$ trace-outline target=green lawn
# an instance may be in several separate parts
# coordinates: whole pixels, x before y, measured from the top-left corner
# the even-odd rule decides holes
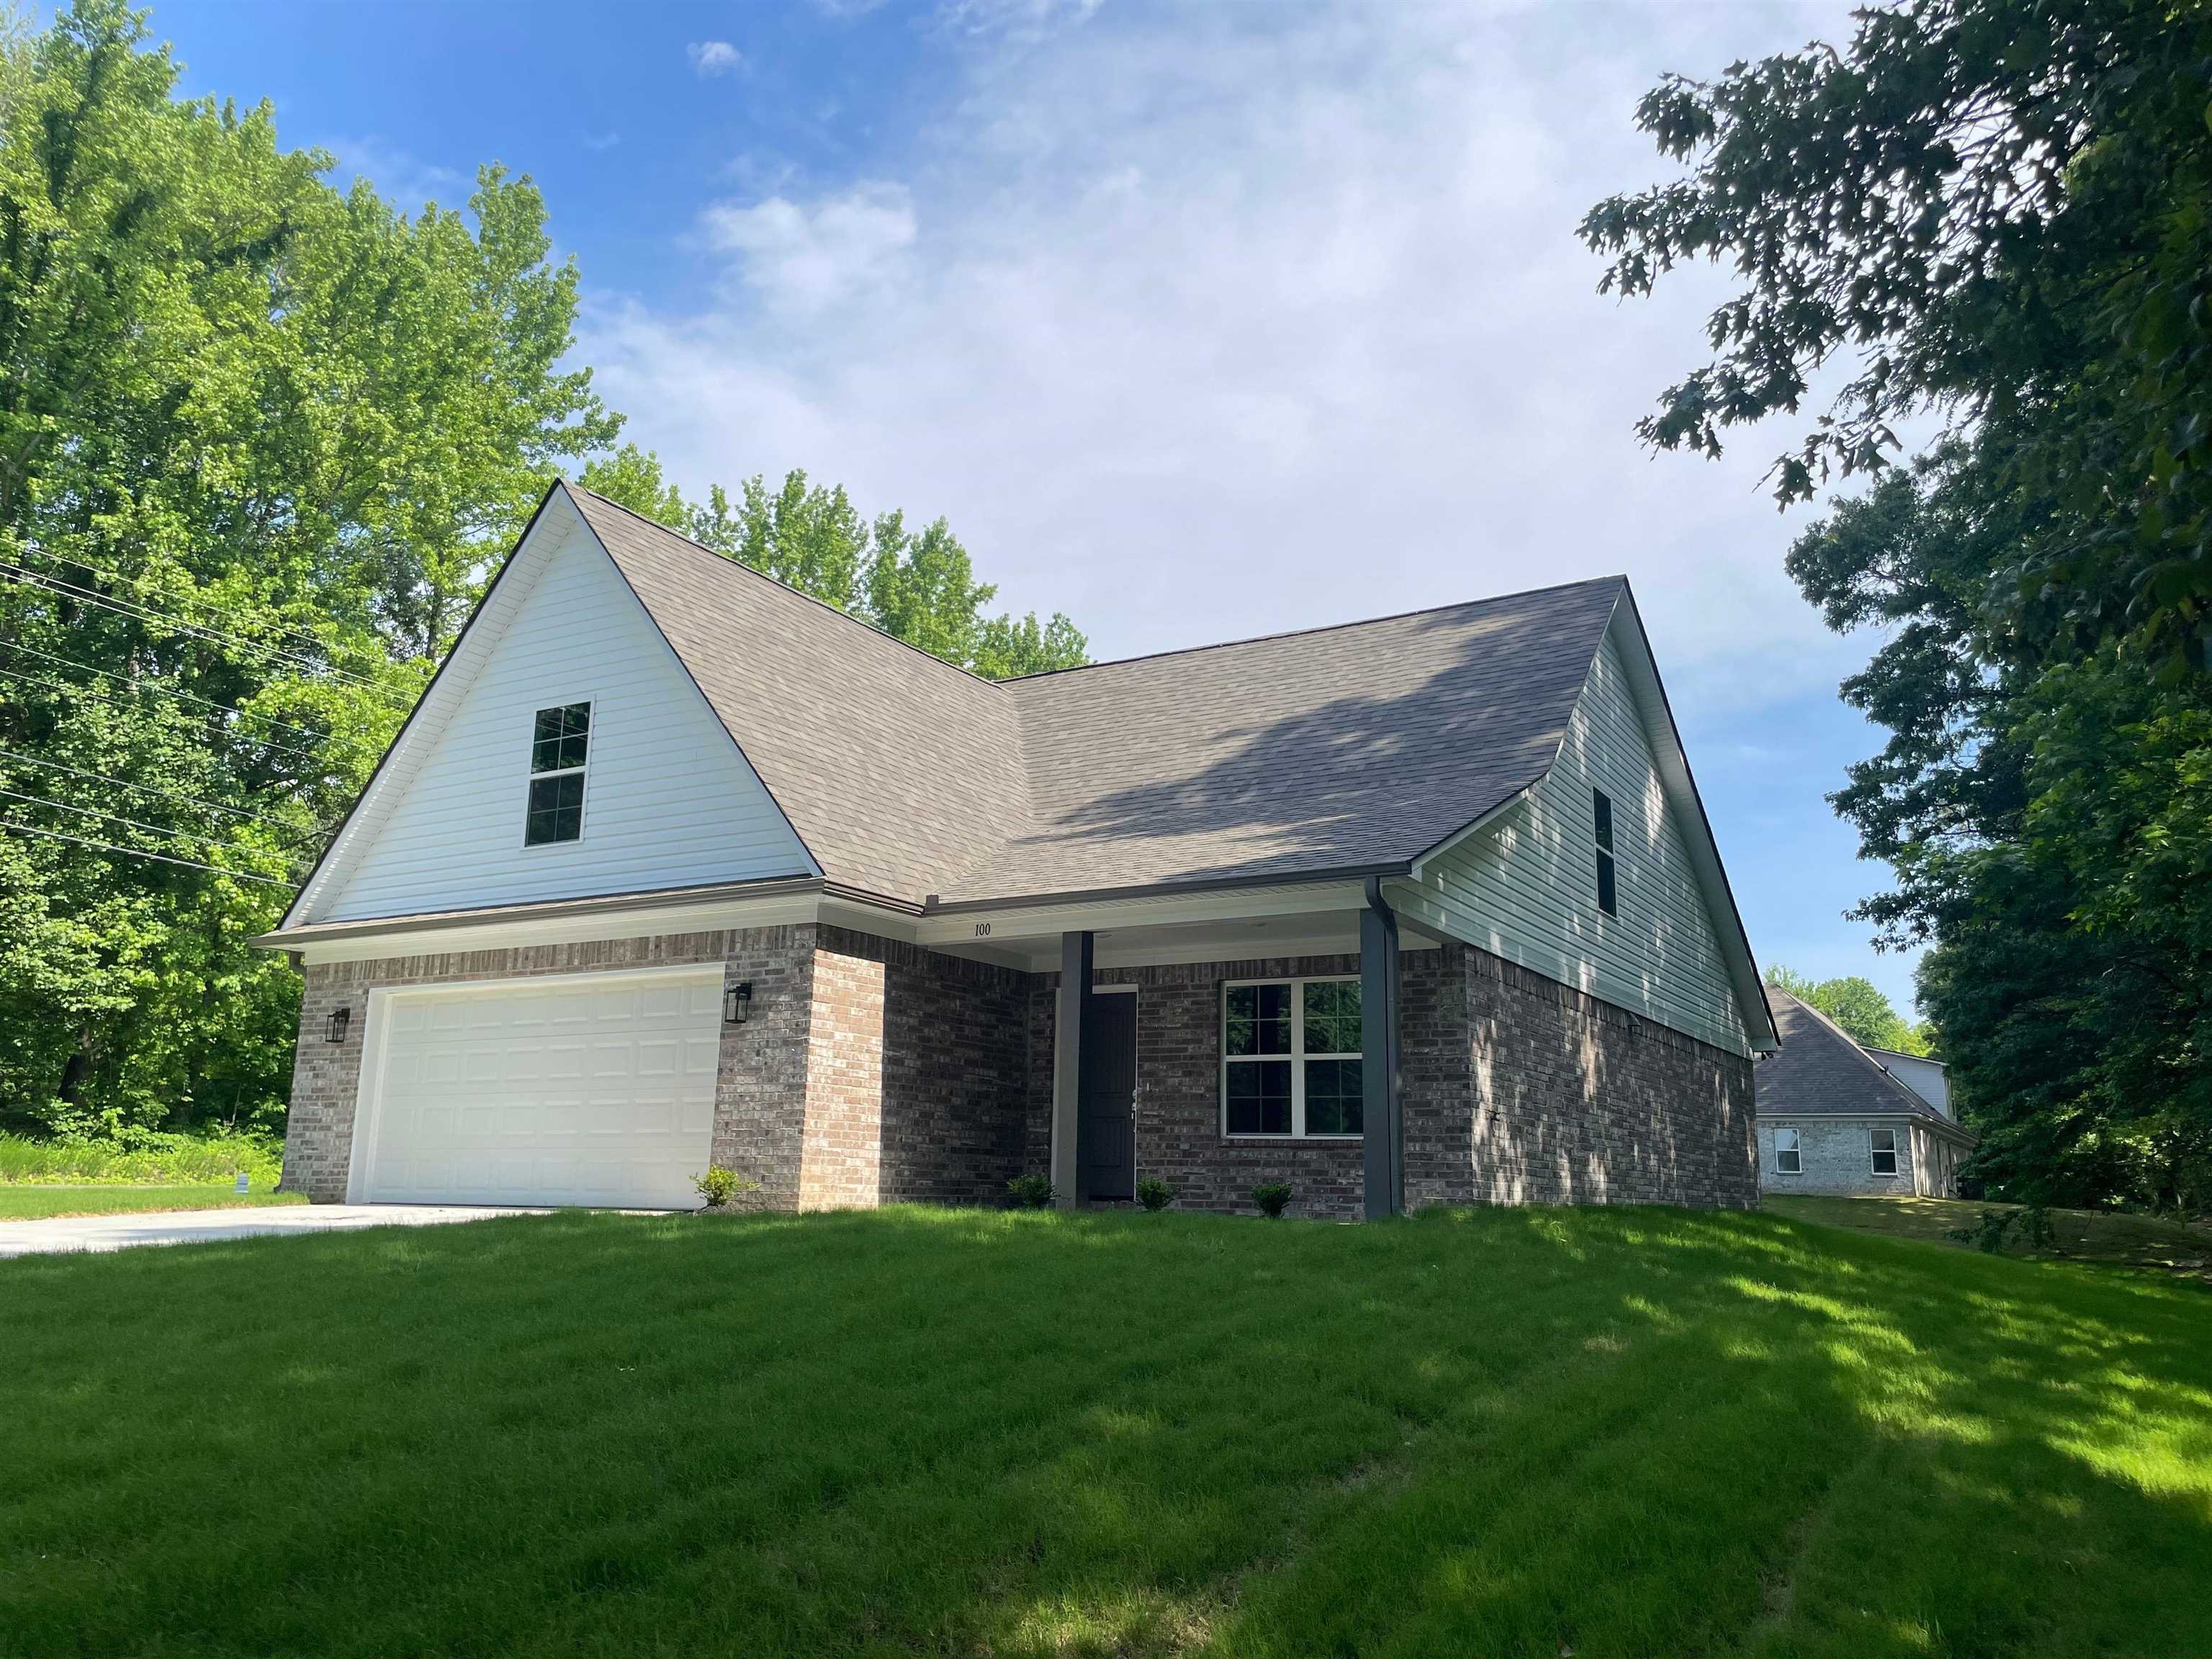
[[[2053,1209],[2047,1212],[2053,1232],[2052,1252],[2076,1260],[2150,1268],[2212,1283],[2212,1227],[2124,1212]],[[1976,1200],[1912,1198],[1768,1195],[1763,1201],[1769,1211],[1796,1219],[1937,1243],[1960,1244],[1950,1233],[1974,1228],[1984,1209],[2017,1213],[2021,1206]],[[2005,1239],[2007,1254],[2031,1255],[2025,1229],[2016,1224]]]
[[[101,1184],[73,1185],[0,1183],[0,1221],[68,1216],[283,1205],[307,1202],[304,1195],[257,1190],[241,1195],[230,1185],[145,1186]]]
[[[906,1212],[788,1219],[565,1216],[0,1263],[0,1654],[1259,1654],[1270,1656],[2142,1655],[2212,1654],[2212,1297],[2196,1286],[1940,1249],[1777,1218],[1658,1211],[1494,1211],[1366,1227],[1129,1215]]]

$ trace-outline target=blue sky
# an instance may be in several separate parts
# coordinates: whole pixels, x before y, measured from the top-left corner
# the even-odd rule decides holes
[[[1662,176],[1630,121],[1636,98],[1667,70],[1698,73],[1846,27],[1842,7],[1686,4],[1162,6],[1070,0],[932,0],[925,5],[290,4],[173,0],[152,18],[186,66],[185,90],[274,101],[285,142],[322,146],[404,204],[462,199],[477,163],[497,159],[540,182],[559,249],[579,261],[587,301],[578,355],[687,488],[797,466],[846,483],[862,507],[947,518],[1013,607],[1067,610],[1107,657],[1342,620],[1618,570],[1634,582],[1758,955],[1819,975],[1860,971],[1909,1003],[1911,959],[1878,953],[1844,911],[1883,878],[1823,800],[1876,738],[1833,694],[1873,642],[1828,636],[1782,574],[1782,554],[1812,513],[1777,514],[1759,480],[1786,430],[1750,434],[1720,463],[1643,453],[1631,423],[1697,355],[1703,313],[1727,290],[1710,272],[1629,307],[1595,295],[1598,266],[1572,234],[1593,200]]]

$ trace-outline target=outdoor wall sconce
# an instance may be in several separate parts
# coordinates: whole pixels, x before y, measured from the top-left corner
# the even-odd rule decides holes
[[[753,988],[750,980],[732,985],[726,992],[724,1012],[725,1024],[740,1026],[747,1022]]]
[[[342,1044],[345,1042],[350,1018],[349,1007],[339,1006],[328,1016],[325,1032],[326,1042],[331,1044]]]

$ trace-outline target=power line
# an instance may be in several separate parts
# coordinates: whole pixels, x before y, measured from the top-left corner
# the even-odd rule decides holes
[[[0,796],[9,799],[103,820],[142,831],[182,840],[204,841],[213,844],[221,844],[216,837],[167,827],[154,825],[87,807],[1,787]]]
[[[0,677],[53,690],[70,692],[120,707],[127,706],[123,699],[91,688],[47,680],[0,667]],[[238,733],[240,740],[316,763],[319,757],[308,750],[247,733]],[[182,696],[161,691],[159,688],[136,688],[153,690],[156,696]],[[209,705],[234,714],[244,714],[244,711],[231,709],[223,705]]]
[[[147,683],[133,676],[120,674],[69,658],[55,655],[12,641],[0,640],[0,646],[58,665],[69,666],[157,695],[177,699],[294,732],[320,743],[333,736],[295,723],[280,720],[257,711],[250,711],[209,700],[190,693]]]
[[[390,695],[373,679],[286,651],[274,646],[185,620],[172,614],[114,598],[4,560],[0,560],[0,579],[43,592],[62,594],[212,643],[257,653],[269,659],[354,684],[387,699]]]
[[[121,855],[223,874],[234,879],[248,881],[297,890],[296,884],[276,878],[242,872],[218,865],[143,851],[76,836],[0,819],[0,830],[51,839],[91,848]]]
[[[143,579],[131,577],[111,568],[100,566],[77,557],[64,556],[40,547],[18,547],[15,550],[18,556],[27,555],[65,567],[79,568],[113,581],[122,583],[143,593],[150,591],[168,598],[162,589],[154,588]],[[321,650],[329,650],[329,643],[308,630],[277,623],[274,630]]]
[[[254,812],[74,768],[58,763],[0,749],[0,760],[37,767],[169,800],[260,823],[289,833],[299,828]],[[327,826],[314,825],[310,828],[318,834]]]

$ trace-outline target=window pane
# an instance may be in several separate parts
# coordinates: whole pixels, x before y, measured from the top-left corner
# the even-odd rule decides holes
[[[1233,1134],[1289,1134],[1291,1127],[1291,1073],[1289,1062],[1273,1060],[1233,1064],[1227,1068],[1227,1128]]]
[[[1598,903],[1602,912],[1608,915],[1617,915],[1614,861],[1611,853],[1600,851],[1597,854]]]
[[[577,704],[538,711],[534,720],[531,770],[540,772],[583,766],[586,763],[590,709],[588,704]]]
[[[1609,798],[1603,792],[1593,790],[1595,842],[1598,848],[1608,853],[1613,850],[1612,806]]]
[[[1330,1060],[1306,1061],[1306,1131],[1309,1135],[1361,1133],[1364,1122],[1361,1066],[1358,1060]]]
[[[1304,993],[1304,1051],[1310,1054],[1356,1054],[1360,1052],[1360,986],[1355,981],[1309,981]]]
[[[1255,1048],[1256,1053],[1288,1054],[1291,1051],[1291,987],[1287,982],[1254,987],[1256,995]]]
[[[530,788],[526,833],[526,846],[580,840],[584,778],[582,773],[571,773],[562,775],[532,780]]]
[[[1248,1055],[1255,1053],[1255,1030],[1257,987],[1229,987],[1224,1000],[1224,1053],[1231,1056]]]

